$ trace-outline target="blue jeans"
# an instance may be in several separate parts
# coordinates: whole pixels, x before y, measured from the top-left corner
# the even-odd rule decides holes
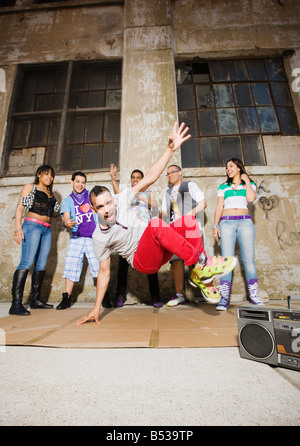
[[[33,264],[35,264],[34,271],[45,271],[47,261],[51,246],[51,228],[39,224],[34,222],[28,221],[24,221],[22,228],[24,233],[24,240],[22,240],[22,252],[20,264],[18,265],[17,269],[30,269]]]
[[[223,257],[234,256],[236,240],[238,241],[240,250],[241,258],[244,266],[247,283],[251,280],[257,280],[257,274],[255,264],[254,250],[255,232],[255,228],[251,219],[241,219],[239,220],[222,220],[219,225],[220,226],[221,240],[220,238],[221,252]],[[232,271],[230,273],[222,277],[220,281],[224,282],[226,281],[231,283],[232,277]]]

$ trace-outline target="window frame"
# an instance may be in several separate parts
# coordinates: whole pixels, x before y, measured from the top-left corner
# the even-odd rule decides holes
[[[282,57],[266,57],[262,58],[253,58],[196,60],[175,61],[175,69],[178,113],[180,122],[184,120],[189,126],[188,118],[190,114],[192,124],[191,129],[193,136],[187,143],[190,147],[190,151],[186,150],[182,153],[182,167],[224,167],[229,157],[224,154],[222,144],[228,138],[239,138],[239,156],[246,165],[267,165],[263,137],[269,135],[278,135],[289,136],[288,130],[283,130],[279,117],[280,104],[276,103],[272,88],[280,88],[280,81],[289,96],[289,105],[284,104],[294,118],[293,124],[294,128],[292,135],[299,135],[299,125],[297,121],[288,80],[285,71]],[[267,104],[259,105],[254,96],[254,85],[261,85],[266,84],[270,95],[271,103],[268,108]],[[277,129],[263,131],[258,113],[271,113],[271,108],[275,115]],[[220,131],[221,122],[220,117],[228,124],[231,118],[230,113],[234,114],[237,130],[230,132]],[[251,77],[250,68],[251,64],[255,66],[255,62],[258,68],[263,65],[266,79],[255,79]],[[271,77],[270,65],[275,59],[280,61],[282,71],[278,75],[282,79],[275,79]],[[232,92],[226,98],[232,98],[232,103],[228,102],[226,105],[218,106],[216,102],[216,90],[224,97],[226,88]],[[252,102],[246,105],[238,102],[237,91],[249,89],[249,97]],[[212,146],[212,151],[215,142],[218,146],[219,158],[215,157],[215,164],[211,164],[215,156],[209,156],[209,152],[203,148],[209,142]],[[252,114],[253,119],[248,119],[254,128],[247,127],[248,132],[240,127],[246,124],[247,113]],[[228,68],[219,74],[219,79],[214,79],[213,68],[218,75],[217,65]],[[205,122],[207,133],[202,132],[200,116],[208,116]],[[204,91],[206,87],[207,103],[199,103],[199,98],[205,98],[205,94],[201,95],[197,92]],[[234,75],[234,69],[245,67],[245,73],[240,72],[240,76]],[[255,137],[257,150],[253,152]],[[187,103],[183,105],[179,102],[183,99]],[[217,155],[217,145],[214,151]],[[202,155],[205,151],[207,158]],[[186,94],[179,90],[186,90]],[[256,121],[257,127],[253,126]]]
[[[31,120],[31,126],[36,118],[44,119],[47,123],[47,118],[56,118],[59,120],[59,130],[56,144],[45,143],[45,147],[57,146],[55,159],[55,163],[46,162],[52,165],[57,173],[68,173],[74,170],[74,166],[67,169],[62,166],[64,149],[67,143],[66,138],[67,125],[69,116],[89,116],[97,114],[104,116],[104,120],[109,116],[116,113],[121,114],[121,97],[119,106],[106,106],[80,107],[70,108],[69,103],[71,92],[72,75],[74,74],[76,69],[100,68],[106,70],[111,69],[117,69],[120,73],[120,85],[118,89],[122,96],[122,61],[85,61],[81,60],[79,61],[57,62],[41,64],[20,65],[18,71],[15,81],[9,109],[8,118],[7,132],[4,145],[4,161],[1,168],[3,176],[12,176],[16,175],[12,173],[7,173],[8,161],[11,151],[26,148],[40,147],[44,145],[22,145],[21,148],[12,146],[14,123],[26,119]],[[23,74],[28,71],[37,72],[48,69],[57,70],[64,70],[65,82],[61,109],[47,110],[17,111],[18,102],[21,96]],[[103,155],[101,152],[101,165],[98,167],[85,169],[82,164],[77,166],[75,170],[83,170],[93,172],[101,170],[106,170],[109,168],[103,166]],[[119,157],[120,141],[120,135],[118,139],[114,144],[118,144],[117,153],[115,148],[115,156]],[[45,160],[49,159],[45,151]],[[105,86],[105,91],[112,91]],[[100,142],[104,147],[104,141]],[[50,125],[50,119],[47,124]],[[84,146],[82,150],[86,150]]]

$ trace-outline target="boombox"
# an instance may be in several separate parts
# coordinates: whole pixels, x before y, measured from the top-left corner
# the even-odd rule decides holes
[[[275,366],[280,366],[300,371],[300,311],[293,311],[290,309],[279,309],[263,306],[242,306],[237,308],[237,316],[240,357],[261,362]]]

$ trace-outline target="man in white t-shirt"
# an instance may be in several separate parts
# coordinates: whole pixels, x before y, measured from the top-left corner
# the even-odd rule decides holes
[[[193,215],[197,220],[202,233],[203,210],[208,206],[205,200],[204,194],[195,182],[187,181],[182,181],[182,169],[177,165],[170,165],[167,170],[167,175],[170,186],[164,196],[162,204],[162,217],[166,222],[171,223],[175,222],[184,215]],[[167,306],[176,306],[185,302],[184,291],[184,263],[182,259],[174,255],[170,260],[175,292],[175,294],[167,304]],[[210,290],[211,295],[207,296],[203,289],[202,294],[205,299],[211,302],[218,303],[220,296],[217,290]]]
[[[175,122],[172,134],[169,138],[169,145],[157,161],[148,170],[143,179],[130,189],[125,189],[116,200],[105,186],[95,186],[90,193],[90,199],[93,211],[98,215],[98,223],[93,235],[94,252],[100,263],[97,285],[96,300],[94,307],[86,316],[77,322],[79,325],[93,319],[98,325],[102,302],[110,280],[110,259],[112,251],[116,252],[127,260],[132,267],[145,274],[153,274],[159,270],[161,266],[169,261],[173,254],[181,256],[187,266],[196,265],[193,271],[197,276],[197,280],[204,282],[210,281],[213,276],[226,274],[235,267],[236,261],[234,257],[223,258],[219,257],[207,257],[204,250],[200,231],[196,218],[190,215],[183,217],[173,224],[169,225],[158,218],[152,219],[147,227],[137,216],[132,204],[138,194],[146,189],[157,180],[170,160],[173,154],[192,135],[187,135],[188,129],[183,122],[179,127]]]

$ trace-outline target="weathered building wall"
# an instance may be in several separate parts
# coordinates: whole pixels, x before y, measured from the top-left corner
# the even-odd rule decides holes
[[[60,8],[60,4],[43,6],[38,4],[32,7],[16,9],[15,13],[4,13],[0,15],[0,56],[1,64],[32,63],[70,60],[109,59],[122,57],[123,25],[123,7],[115,5],[100,7],[89,2],[90,6],[82,7]]]
[[[299,47],[299,27],[300,5],[296,0],[289,0],[282,6],[278,0],[261,0],[257,1],[241,0],[232,0],[228,2],[220,0],[173,0],[174,33],[176,42],[176,55],[184,58],[195,57],[213,57],[260,56],[282,54],[283,50]]]
[[[257,270],[261,296],[276,299],[286,298],[288,294],[296,294],[299,281],[299,250],[300,246],[299,225],[300,210],[299,205],[299,193],[300,179],[297,167],[293,168],[287,167],[269,168],[265,166],[247,168],[249,175],[257,183],[257,198],[250,208],[256,231],[255,249]],[[214,242],[211,231],[217,199],[216,192],[219,185],[226,177],[218,167],[214,175],[204,175],[200,178],[193,175],[194,169],[186,169],[187,178],[192,181],[196,181],[205,193],[208,204],[205,214],[204,244],[210,255],[220,254],[220,246]],[[246,290],[242,274],[241,260],[233,272],[232,293],[238,297],[245,296]],[[239,249],[237,255],[240,261]]]
[[[221,57],[273,56],[294,48],[294,54],[285,56],[285,68],[292,84],[293,70],[300,66],[300,2],[288,1],[283,7],[276,0],[246,0],[227,2],[220,0],[174,0],[125,0],[124,5],[114,2],[102,4],[92,0],[80,8],[75,0],[65,8],[58,5],[32,7],[28,0],[18,0],[18,7],[0,11],[0,67],[5,71],[6,85],[5,91],[0,91],[0,153],[2,157],[6,132],[6,120],[18,64],[74,60],[123,60],[122,112],[119,178],[122,186],[129,184],[130,171],[136,167],[146,171],[164,148],[173,123],[177,115],[174,60]],[[299,200],[300,146],[299,137],[265,136],[264,141],[268,165],[248,168],[249,173],[258,185],[258,197],[252,209],[256,230],[256,250],[257,266],[261,295],[273,298],[281,298],[298,292],[300,275],[299,268]],[[0,235],[0,282],[2,299],[9,299],[13,272],[20,260],[20,247],[13,242],[14,213],[21,187],[32,180],[32,176],[0,178],[2,231]],[[216,202],[216,190],[226,176],[223,168],[197,168],[184,170],[185,177],[196,182],[205,193],[208,205],[205,215],[204,240],[208,255],[219,251],[212,238],[211,229]],[[59,300],[64,287],[63,268],[69,233],[62,227],[60,217],[53,218],[53,244],[49,258],[44,293],[53,301]],[[129,290],[133,300],[149,303],[147,278],[130,269],[129,276]],[[96,293],[88,269],[77,288],[78,300],[93,300]],[[169,265],[160,271],[161,296],[166,300],[172,296],[173,288]],[[61,200],[70,193],[70,177],[57,174],[53,193]],[[239,265],[234,272],[233,294],[244,298],[246,289]],[[100,183],[110,186],[109,172],[88,173],[88,188]],[[160,201],[167,184],[164,176],[152,188]],[[300,121],[300,93],[292,90],[295,111]],[[111,294],[114,294],[117,261],[114,257],[112,272]],[[33,159],[32,172],[37,168]],[[29,280],[25,288],[29,294]],[[177,155],[174,160],[178,164],[180,160]]]

